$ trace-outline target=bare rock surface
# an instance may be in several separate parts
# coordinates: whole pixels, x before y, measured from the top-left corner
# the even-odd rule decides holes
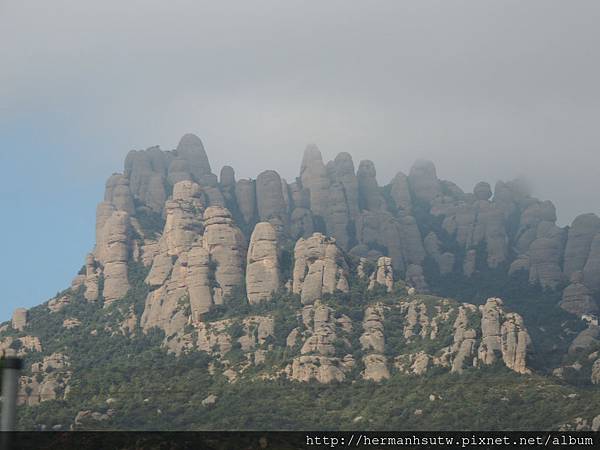
[[[250,244],[248,249],[246,275],[246,292],[250,303],[258,303],[271,298],[272,294],[278,290],[280,284],[277,239],[277,235],[274,227],[268,222],[261,222],[256,225],[250,239]]]
[[[309,239],[300,238],[297,242],[294,249],[293,292],[301,295],[302,304],[310,304],[321,298],[323,293],[333,293],[337,290],[347,292],[349,288],[347,277],[348,267],[341,250],[337,247],[335,239],[327,237],[319,233],[314,233]]]

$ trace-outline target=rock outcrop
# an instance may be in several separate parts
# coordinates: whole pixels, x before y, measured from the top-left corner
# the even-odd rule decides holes
[[[288,220],[287,204],[284,198],[283,193],[282,181],[278,173],[272,170],[268,170],[259,174],[256,180],[256,197],[258,214],[260,221],[273,221],[277,224],[287,224]]]
[[[600,231],[600,218],[594,214],[585,214],[577,217],[573,222],[569,230],[564,255],[564,273],[569,278],[575,271],[583,271],[589,255],[593,240]]]
[[[322,383],[329,383],[335,381],[342,381],[346,380],[346,373],[355,365],[351,355],[346,355],[343,359],[337,356],[336,342],[340,341],[345,343],[345,347],[349,349],[349,343],[345,336],[352,332],[352,322],[346,315],[336,319],[334,309],[317,302],[315,304],[305,306],[302,311],[300,327],[292,331],[287,339],[289,348],[295,346],[297,340],[301,340],[300,356],[295,357],[291,364],[287,366],[284,372],[290,379],[306,382],[313,380]],[[304,330],[301,334],[299,329]]]
[[[320,150],[314,145],[309,145],[305,150],[300,171],[300,178],[303,188],[308,190],[310,208],[314,215],[324,218],[327,214],[330,205],[328,201],[330,181],[327,175],[327,170],[324,164]]]
[[[13,313],[11,323],[13,329],[20,331],[24,330],[28,323],[28,313],[27,309],[23,308],[17,308]]]
[[[32,364],[31,369],[32,376],[21,376],[19,380],[19,391],[16,404],[21,405],[35,406],[42,402],[51,400],[62,399],[68,395],[69,387],[69,383],[72,376],[70,369],[70,361],[68,357],[61,353],[55,353],[46,357],[40,362]]]
[[[441,194],[441,187],[436,172],[436,168],[432,162],[423,160],[418,160],[413,166],[410,171],[409,178],[409,183],[416,200],[430,204],[435,199]]]
[[[391,258],[387,257],[380,257],[377,262],[377,266],[376,270],[370,277],[369,285],[369,289],[373,289],[377,285],[385,286],[388,292],[392,292],[394,284],[394,279],[392,263]]]
[[[172,154],[162,151],[157,147],[152,147],[143,151],[131,151],[127,156],[125,162],[125,170],[124,174],[128,178],[130,190],[134,197],[151,210],[157,212],[161,212],[167,197],[166,190],[166,180],[167,170],[172,159]]]
[[[244,281],[243,272],[243,265],[246,257],[245,252],[246,245],[244,237],[241,231],[234,223],[230,213],[226,208],[218,207],[208,207],[204,213],[204,219],[205,231],[203,237],[203,244],[205,249],[209,252],[211,261],[215,263],[216,267],[215,272],[215,280],[224,295],[228,295],[232,293],[233,289],[242,285]]]
[[[105,222],[101,226],[98,234],[95,253],[95,257],[102,267],[102,273],[104,280],[103,298],[106,306],[123,297],[129,289],[128,272],[128,262],[130,258],[131,227],[129,214],[127,212],[113,209],[112,213],[108,216]]]
[[[122,210],[132,215],[135,211],[134,200],[131,192],[128,178],[121,174],[113,174],[106,183],[104,201],[112,204],[118,210]]]
[[[580,317],[585,314],[595,314],[600,310],[593,297],[591,290],[583,284],[583,275],[580,271],[572,272],[571,279],[571,283],[563,292],[562,299],[560,303],[560,307],[565,310]]]
[[[591,380],[593,384],[600,384],[600,358],[594,362],[594,363],[592,367],[591,376]]]
[[[268,222],[261,222],[256,225],[252,234],[248,250],[246,274],[246,290],[249,302],[253,304],[270,299],[274,292],[278,290],[280,284],[277,239],[277,235],[274,227]]]
[[[247,179],[241,179],[236,182],[235,189],[235,193],[238,205],[244,220],[247,224],[251,223],[257,214],[256,193],[255,182]]]
[[[309,239],[300,238],[297,242],[294,249],[293,292],[300,295],[303,304],[311,304],[322,297],[323,293],[333,293],[338,290],[346,293],[349,289],[347,276],[348,272],[348,267],[341,250],[337,247],[335,239],[326,237],[320,233],[314,233]]]

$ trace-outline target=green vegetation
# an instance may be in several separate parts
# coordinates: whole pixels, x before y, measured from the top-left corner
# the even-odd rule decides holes
[[[202,319],[208,322],[233,319],[226,331],[232,339],[232,348],[219,360],[201,351],[175,356],[163,348],[164,333],[155,328],[146,334],[138,327],[132,335],[124,335],[120,326],[132,311],[140,318],[149,288],[144,282],[149,270],[138,264],[130,264],[128,276],[132,287],[125,297],[106,307],[101,302],[87,303],[81,291],[59,293],[71,300],[61,311],[50,313],[46,304],[30,309],[30,325],[25,332],[16,332],[9,327],[1,335],[17,337],[27,334],[38,336],[44,344],[42,353],[30,352],[25,358],[26,367],[55,352],[67,353],[71,361],[68,399],[48,401],[32,407],[24,406],[19,408],[19,427],[25,429],[70,425],[79,411],[88,410],[113,414],[109,421],[86,423],[85,428],[154,430],[279,429],[460,430],[552,429],[577,417],[593,417],[599,413],[600,391],[582,379],[589,376],[591,364],[588,360],[580,370],[566,370],[564,382],[545,375],[560,363],[574,362],[577,354],[564,359],[570,339],[560,339],[567,327],[576,332],[582,325],[557,307],[558,294],[533,286],[520,273],[509,279],[498,271],[480,271],[469,280],[456,273],[445,276],[430,274],[432,292],[481,305],[489,297],[502,297],[507,308],[523,315],[536,346],[530,364],[537,372],[533,375],[517,375],[500,364],[480,369],[468,369],[461,376],[436,367],[419,377],[402,374],[393,369],[391,379],[380,383],[360,380],[363,353],[359,340],[366,306],[375,303],[392,306],[409,300],[401,282],[390,295],[383,286],[369,291],[367,280],[356,277],[354,260],[349,292],[325,295],[322,301],[334,309],[337,319],[345,315],[353,321],[352,332],[339,332],[334,344],[337,358],[352,353],[356,363],[346,382],[327,385],[293,382],[285,379],[265,380],[262,375],[282,370],[298,354],[299,345],[290,349],[285,341],[293,328],[301,327],[297,315],[302,306],[299,296],[281,289],[269,302],[249,305],[243,289],[236,290]],[[446,320],[440,322],[436,338],[404,338],[404,320],[398,308],[390,307],[384,318],[385,353],[389,358],[419,351],[434,354],[452,343],[453,325],[456,315],[456,302],[449,300],[454,309]],[[267,351],[264,362],[248,368],[236,383],[229,383],[221,373],[225,368],[224,358],[234,367],[245,365],[248,357],[236,340],[246,332],[242,319],[252,315],[271,315],[274,320],[274,336],[259,348]],[[440,304],[440,297],[420,295],[414,298],[425,304],[429,318]],[[61,325],[67,317],[81,320],[81,326],[66,329]],[[211,393],[219,398],[213,407],[204,407],[201,402]],[[472,314],[469,318],[471,326],[478,327],[479,316]],[[180,308],[189,309],[189,299],[182,296]],[[212,365],[216,372],[214,377],[208,367]]]

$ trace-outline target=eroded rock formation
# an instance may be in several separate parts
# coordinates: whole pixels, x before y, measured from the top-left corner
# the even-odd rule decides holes
[[[256,225],[252,234],[248,250],[246,274],[246,292],[250,303],[258,303],[262,301],[270,299],[273,293],[276,292],[280,284],[278,254],[277,235],[274,227],[268,222],[261,222]]]
[[[347,277],[348,267],[341,250],[337,247],[335,239],[327,237],[319,233],[314,233],[309,239],[300,238],[297,242],[294,249],[293,292],[300,295],[303,304],[310,304],[321,298],[324,293],[333,293],[337,290],[347,292],[349,288]]]

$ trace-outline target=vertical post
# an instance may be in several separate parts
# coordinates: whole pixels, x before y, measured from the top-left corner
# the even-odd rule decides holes
[[[10,446],[10,432],[15,430],[16,402],[19,379],[19,372],[22,367],[22,360],[15,357],[6,357],[0,359],[0,363],[2,370],[2,413],[0,419],[0,430],[2,433],[1,445],[3,450],[8,450]]]

